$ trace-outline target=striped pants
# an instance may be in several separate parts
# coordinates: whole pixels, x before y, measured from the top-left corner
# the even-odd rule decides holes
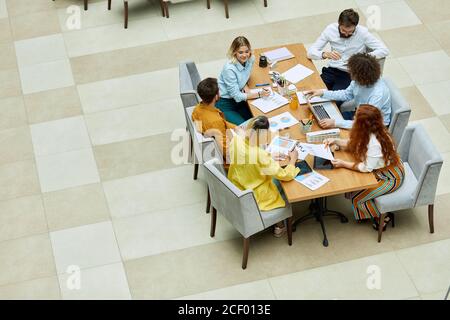
[[[381,214],[375,204],[374,199],[382,195],[390,193],[398,189],[401,185],[404,179],[405,174],[403,164],[401,163],[397,166],[389,166],[385,168],[374,171],[375,176],[378,181],[378,185],[372,188],[360,191],[354,194],[352,198],[352,206],[356,220],[379,218]]]

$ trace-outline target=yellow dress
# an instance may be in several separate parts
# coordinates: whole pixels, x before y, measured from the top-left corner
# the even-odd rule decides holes
[[[234,183],[240,190],[245,190],[249,189],[253,190],[256,200],[261,211],[266,211],[285,206],[285,202],[273,181],[272,178],[284,181],[289,181],[295,178],[300,170],[294,166],[290,164],[283,169],[271,156],[268,152],[256,146],[250,146],[247,139],[237,135],[231,140],[230,151],[230,156],[231,162],[228,173],[228,179]]]

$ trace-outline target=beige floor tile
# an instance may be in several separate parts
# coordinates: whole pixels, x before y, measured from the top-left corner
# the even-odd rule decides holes
[[[231,240],[213,244],[205,245],[163,254],[125,262],[125,267],[133,299],[168,299],[180,297],[248,282],[264,279],[267,271],[260,265],[260,259],[250,253],[248,265],[245,271],[241,269],[242,249],[242,242],[238,240]]]
[[[11,26],[12,34],[15,40],[22,40],[37,37],[60,33],[61,32],[59,24],[58,17],[55,11],[44,11],[40,12],[36,12],[24,15],[10,17]]]
[[[449,267],[450,263],[450,240],[449,239],[397,251],[396,254],[417,288],[420,294],[427,294],[442,290],[448,290],[450,273]]]
[[[0,118],[0,130],[10,129],[22,126],[27,125],[27,116],[24,105],[23,99],[20,95],[20,97],[15,97],[3,99],[0,99],[0,113],[3,115]]]
[[[97,82],[78,86],[78,90],[83,108],[85,114],[114,109],[121,107],[129,106],[147,103],[155,101],[179,97],[178,76],[178,68],[169,69],[136,75]]]
[[[60,292],[58,280],[56,276],[54,277],[37,279],[4,286],[0,286],[0,299],[5,300],[60,300]]]
[[[9,20],[8,18],[0,18],[0,43],[3,42],[12,42],[13,40],[12,33]]]
[[[449,164],[450,158],[450,152],[447,152],[447,153],[440,154],[444,160],[444,161],[440,174],[439,178],[438,185],[436,192],[439,195],[450,193],[450,184],[448,183],[450,178],[450,162]]]
[[[441,290],[436,292],[428,294],[422,294],[421,297],[422,300],[445,300],[445,298],[447,294],[448,290]]]
[[[15,68],[17,67],[16,56],[14,48],[14,44],[11,42],[7,41],[7,42],[0,43],[0,70],[5,70]]]
[[[7,7],[10,17],[32,13],[42,11],[47,11],[55,8],[55,5],[62,0],[55,1],[37,0],[30,1],[28,0],[6,0]]]
[[[377,255],[342,263],[323,267],[269,279],[269,281],[274,291],[275,295],[278,299],[356,299],[360,300],[371,299],[403,299],[418,296],[418,293],[415,288],[413,283],[406,272],[401,266],[398,259],[393,252],[384,254]],[[374,277],[375,272],[379,272],[380,276],[380,289],[370,289],[369,284],[374,285],[371,281],[371,276]],[[378,271],[372,271],[372,268],[377,268]]]
[[[411,87],[407,87],[400,89],[402,95],[410,105],[412,110],[410,120],[415,121],[413,120],[427,119],[425,118],[435,117],[436,115],[428,102],[421,93],[415,85]]]
[[[6,200],[24,196],[32,195],[40,193],[39,183],[35,165],[33,160],[26,160],[28,161],[17,162],[4,165],[0,167],[0,200]]]
[[[0,202],[0,241],[9,240],[48,232],[46,217],[42,201],[40,196],[31,196],[29,197],[19,198],[11,200]]]
[[[9,69],[0,71],[0,98],[4,98],[17,96],[22,95],[20,78],[19,73],[16,68],[12,68],[14,69]]]
[[[444,125],[450,133],[450,114],[445,114],[447,115],[439,116],[439,118]]]
[[[148,136],[171,132],[175,129],[185,128],[185,118],[182,104],[180,98],[153,102],[148,104],[139,105],[115,110],[90,114],[85,116],[86,122],[92,142],[94,146],[134,139],[141,138]],[[153,124],[149,126],[149,119],[152,119]],[[158,112],[163,109],[165,112]]]
[[[2,262],[0,265],[0,285],[12,284],[23,281],[53,276],[56,274],[55,265],[52,252],[52,247],[48,233],[9,241],[0,242],[0,259]]]
[[[449,20],[440,22],[427,24],[428,28],[443,48],[450,48],[450,14],[449,16]]]
[[[435,39],[432,34],[426,26],[421,24],[416,26],[400,28],[384,31],[380,31],[379,34],[384,42],[390,50],[391,54],[396,57],[407,56],[427,52],[439,50],[441,49],[440,45]]]
[[[93,184],[80,187],[54,192],[43,194],[43,198],[49,231],[53,231],[106,221],[110,219],[109,211],[101,184]]]
[[[36,158],[37,166],[42,192],[49,192],[95,183],[100,181],[94,157],[91,148]]]
[[[227,240],[240,237],[240,235],[220,214],[218,215],[216,235],[213,239],[210,236],[210,215],[204,214],[205,206],[205,201],[197,204],[173,208],[166,210],[119,219],[114,220],[113,223],[119,246],[122,256],[124,260],[130,260],[171,251]]]
[[[66,59],[67,55],[62,34],[55,34],[47,36],[39,37],[25,40],[17,41],[16,40],[15,45],[17,60],[19,67],[22,67],[59,60]]]
[[[408,74],[398,61],[397,59],[392,58],[388,58],[385,63],[384,67],[383,76],[390,78],[396,85],[399,88],[409,87],[414,86],[414,82],[411,79]]]
[[[431,23],[450,19],[450,3],[445,0],[431,0],[427,1],[415,0],[407,0],[408,5],[413,9],[417,16],[421,19],[423,23]]]
[[[413,122],[422,124],[431,138],[432,141],[437,148],[441,153],[445,153],[450,151],[450,146],[447,141],[450,141],[450,134],[439,119],[438,117],[431,118],[415,121]]]
[[[5,18],[9,17],[8,16],[8,13],[5,0],[0,0],[0,19]]]
[[[29,66],[21,67],[19,68],[23,94],[28,94],[65,87],[73,86],[74,82],[72,74],[69,60],[65,59],[66,60],[60,60]]]
[[[50,234],[58,274],[62,274],[66,273],[69,266],[76,266],[82,269],[110,264],[120,262],[121,259],[111,222],[103,222],[101,223],[87,225],[75,228],[52,232]]]
[[[100,176],[102,181],[124,178],[130,176],[141,174],[154,171],[173,168],[177,166],[172,160],[171,153],[177,143],[170,140],[171,134],[161,134],[144,138],[99,146],[93,148]]]
[[[398,61],[406,71],[416,85],[420,85],[443,81],[450,80],[450,57],[443,51],[436,51],[405,57],[399,58]],[[437,63],[429,63],[431,62],[439,62]]]
[[[199,181],[192,181],[193,166],[182,166],[171,169],[162,170],[116,180],[108,181],[103,183],[105,193],[109,206],[111,215],[115,218],[125,217],[142,213],[157,211],[179,206],[192,204],[202,201],[206,201],[206,185],[201,179],[201,170],[199,171]],[[178,196],[174,197],[175,193]]]
[[[24,126],[6,130],[0,131],[0,150],[4,150],[0,155],[0,165],[15,162],[26,160],[33,159],[34,155],[33,150],[33,146],[31,142],[31,138],[30,131],[28,126]]]
[[[80,289],[69,289],[67,284],[71,275],[67,274],[59,275],[59,281],[63,300],[129,300],[131,297],[123,265],[121,262],[100,267],[87,269],[82,269],[80,273]]]
[[[26,108],[29,122],[31,124],[55,120],[75,116],[82,114],[81,104],[76,87],[72,86],[72,87],[61,88],[37,93],[33,94],[25,95],[24,98]]]
[[[151,17],[146,19],[134,21],[130,25],[128,29],[124,29],[123,23],[114,24],[110,25],[91,28],[85,30],[81,30],[64,33],[64,38],[69,57],[74,57],[98,53],[100,52],[120,49],[153,43],[167,40],[167,36],[162,31],[161,25],[162,17]],[[147,32],[150,30],[159,30],[156,32]]]
[[[273,291],[268,280],[262,280],[243,284],[197,294],[183,297],[176,299],[183,300],[274,300],[275,298]]]
[[[439,115],[450,114],[450,79],[449,81],[439,82],[430,84],[420,85],[419,84],[418,88],[425,98],[429,103],[435,112],[435,113]]]
[[[66,118],[58,120],[36,124],[30,126],[34,149],[36,156],[43,156],[90,148],[91,144],[83,116],[78,116],[76,117]]]
[[[401,0],[398,1],[384,2],[377,5],[377,9],[379,9],[380,18],[379,25],[374,25],[370,27],[379,31],[382,30],[387,30],[421,24],[421,21],[411,9],[405,1]],[[367,19],[375,13],[367,7],[363,7],[362,10]],[[398,15],[400,11],[402,14]]]

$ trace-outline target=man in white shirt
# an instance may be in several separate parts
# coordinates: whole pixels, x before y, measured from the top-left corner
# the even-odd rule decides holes
[[[386,46],[369,32],[367,28],[359,25],[359,16],[357,12],[352,9],[346,9],[340,15],[337,23],[329,24],[313,45],[308,49],[308,58],[315,60],[330,59],[329,67],[323,67],[321,77],[329,90],[342,90],[347,88],[351,82],[351,78],[348,72],[347,65],[348,59],[353,55],[359,53],[371,52],[369,54],[379,59],[386,57],[390,53]],[[325,47],[329,42],[331,46],[331,51],[324,51]]]

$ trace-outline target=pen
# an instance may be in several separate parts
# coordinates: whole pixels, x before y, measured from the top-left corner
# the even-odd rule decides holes
[[[260,87],[267,86],[271,85],[268,83],[264,83],[262,84],[256,84],[255,87]]]

